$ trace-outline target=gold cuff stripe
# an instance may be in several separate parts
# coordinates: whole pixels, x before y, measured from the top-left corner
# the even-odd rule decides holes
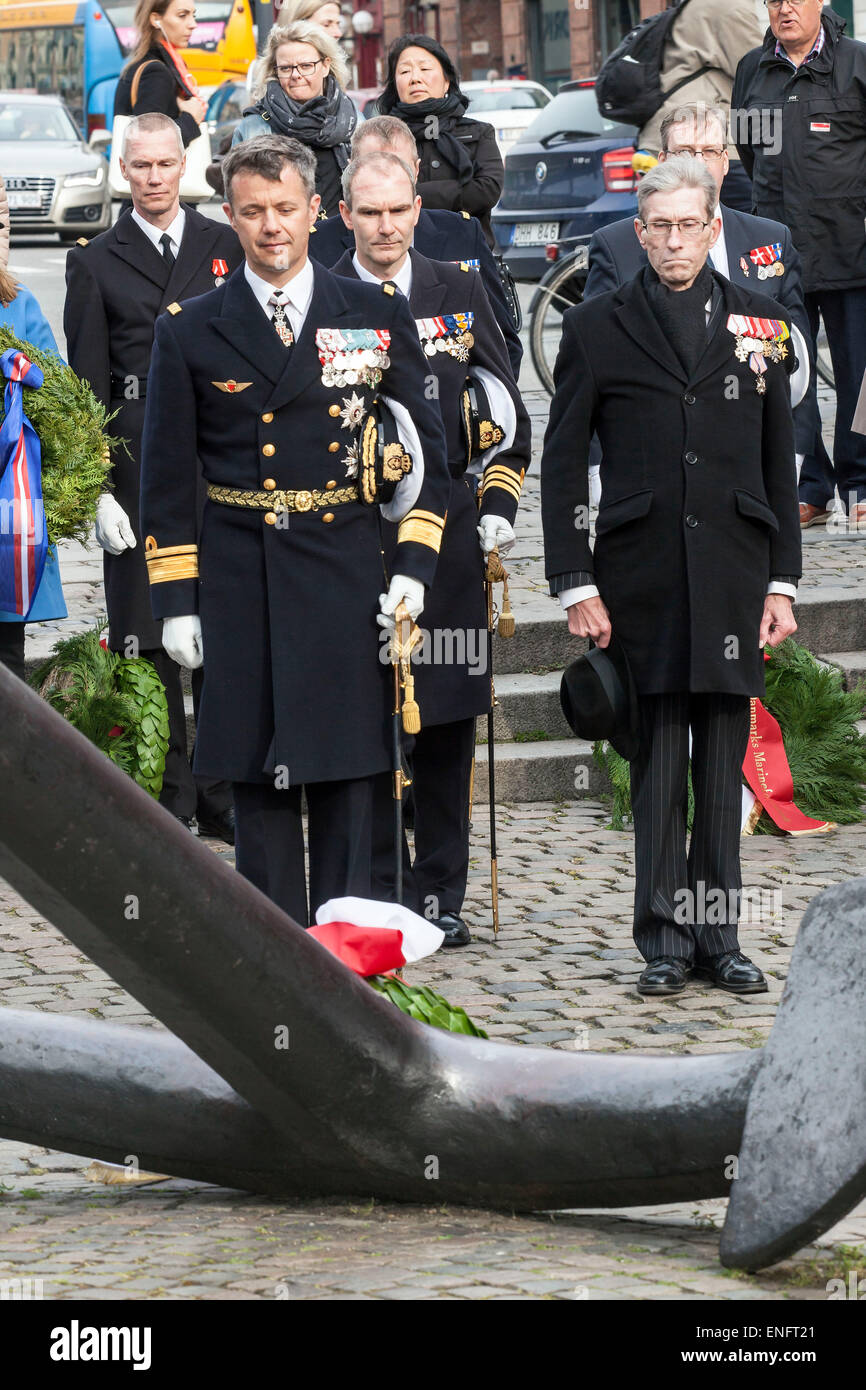
[[[169,547],[158,547],[152,537],[148,537],[146,541],[146,558],[149,564],[152,558],[179,555],[197,555],[197,544],[191,544]]]
[[[500,481],[504,480],[520,488],[522,483],[521,477],[513,470],[503,465],[493,463],[484,472],[484,480],[493,480]]]
[[[404,519],[404,522],[415,519],[428,522],[442,529],[445,524],[445,518],[431,512],[420,509],[412,509]]]
[[[411,514],[400,523],[398,530],[398,545],[407,542],[416,542],[426,546],[438,554],[441,546],[442,536],[442,523],[437,517],[434,522],[419,519],[417,514]]]
[[[519,502],[521,495],[521,491],[516,479],[497,478],[489,478],[485,476],[482,484],[481,493],[482,497],[493,488],[498,488],[504,491]]]
[[[198,579],[199,575],[197,553],[192,554],[152,555],[147,557],[149,583],[152,585],[180,580]]]

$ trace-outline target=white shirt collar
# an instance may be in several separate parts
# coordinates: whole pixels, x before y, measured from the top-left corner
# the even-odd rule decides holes
[[[168,227],[161,229],[146,220],[133,208],[131,217],[152,243],[161,256],[162,250],[159,239],[167,232],[169,236],[173,253],[176,258],[179,252],[185,225],[185,209],[181,206],[175,218]]]
[[[301,319],[306,315],[314,290],[314,274],[312,262],[307,259],[299,272],[282,288],[282,292],[291,307]],[[256,274],[251,268],[248,262],[245,262],[244,275],[256,299],[269,318],[272,316],[269,301],[276,287]]]
[[[727,279],[730,279],[723,213],[721,206],[717,205],[714,216],[720,216],[722,223],[720,234],[716,242],[710,251],[710,264]]]
[[[394,275],[386,278],[392,281],[408,300],[411,291],[412,281],[412,269],[411,256],[407,254],[403,264],[399,271]],[[360,279],[365,282],[377,284],[383,283],[382,279],[365,268],[360,262],[356,251],[353,255],[353,265]]]

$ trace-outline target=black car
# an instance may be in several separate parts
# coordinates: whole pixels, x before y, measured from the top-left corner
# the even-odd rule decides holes
[[[566,237],[588,237],[601,227],[636,211],[636,180],[632,165],[637,128],[603,118],[597,108],[594,78],[564,83],[550,104],[543,109],[506,156],[504,189],[499,203],[492,213],[493,229],[508,266],[516,280],[538,280],[546,270],[545,246]]]

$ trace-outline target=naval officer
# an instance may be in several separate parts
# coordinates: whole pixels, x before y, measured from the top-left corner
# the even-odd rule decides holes
[[[238,870],[302,924],[327,897],[370,894],[372,780],[390,767],[390,671],[379,661],[378,624],[388,625],[401,601],[417,618],[435,572],[449,490],[444,434],[435,404],[424,398],[426,364],[408,306],[392,286],[353,284],[308,261],[306,245],[319,208],[313,155],[304,145],[285,137],[264,136],[237,146],[224,160],[226,212],[241,240],[246,262],[223,286],[159,321],[148,389],[142,485],[142,520],[153,604],[168,652],[192,667],[206,660],[195,767],[234,784]],[[412,463],[385,509],[400,524],[390,583],[384,584],[377,499],[360,500],[358,470],[359,431],[380,389],[411,419],[416,433]],[[196,544],[194,459],[199,456],[208,492],[199,548]],[[307,902],[301,810],[303,788],[309,812],[310,887]]]
[[[530,453],[530,425],[483,284],[472,269],[427,260],[411,245],[421,206],[415,189],[414,168],[392,153],[370,153],[355,158],[344,173],[341,212],[357,248],[336,264],[335,272],[374,284],[391,283],[408,301],[432,378],[426,392],[438,401],[447,440],[450,493],[440,561],[424,616],[425,644],[416,654],[415,674],[421,724],[411,755],[416,853],[406,903],[436,922],[445,933],[445,945],[460,946],[470,941],[468,929],[460,916],[466,886],[469,857],[469,801],[476,718],[490,709],[491,677],[487,664],[484,555],[496,546],[504,553],[514,542],[513,522]],[[394,889],[394,848],[388,834],[388,779],[379,779],[374,840],[374,886],[377,896],[391,897]],[[500,437],[484,434],[474,448],[465,428],[464,395],[468,385],[485,391]],[[390,562],[398,538],[392,526],[387,526],[384,551]]]

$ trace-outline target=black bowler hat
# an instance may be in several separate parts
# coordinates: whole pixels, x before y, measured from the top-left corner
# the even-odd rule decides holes
[[[568,667],[563,674],[560,689],[560,699],[563,713],[569,725],[578,737],[591,741],[606,740],[626,760],[632,760],[637,754],[639,744],[637,702],[637,693],[624,649],[612,634],[608,648],[595,647]]]

